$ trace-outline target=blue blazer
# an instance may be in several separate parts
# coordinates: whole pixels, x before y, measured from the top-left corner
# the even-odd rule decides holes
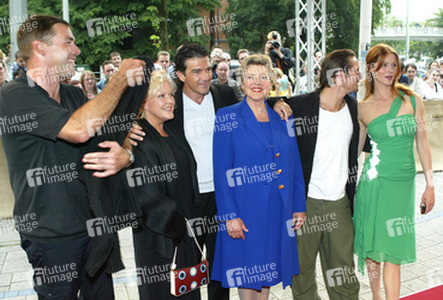
[[[302,212],[306,211],[305,188],[296,138],[290,137],[286,123],[266,103],[274,146],[271,147],[261,126],[246,101],[242,102],[222,109],[217,112],[216,117],[213,146],[214,176],[217,210],[218,217],[222,222],[218,233],[212,275],[213,280],[221,281],[223,287],[232,287],[226,272],[233,269],[251,265],[261,266],[265,260],[265,240],[263,236],[266,231],[267,218],[276,217],[266,213],[269,201],[282,201],[282,215],[277,217],[281,222],[281,244],[275,246],[281,249],[281,269],[284,286],[290,285],[292,276],[299,273],[296,238],[292,229],[288,229],[286,221],[291,220],[294,212]],[[245,235],[245,240],[233,239],[228,235],[223,221],[238,218],[242,219],[249,231]],[[261,284],[247,286],[247,287],[261,289]],[[281,196],[276,199],[269,195],[277,193]],[[271,191],[271,187],[278,190]]]

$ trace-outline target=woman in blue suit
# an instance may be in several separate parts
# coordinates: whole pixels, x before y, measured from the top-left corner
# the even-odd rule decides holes
[[[305,214],[305,197],[303,176],[296,138],[289,134],[291,128],[264,102],[271,88],[272,70],[271,60],[265,55],[252,55],[243,62],[240,68],[243,79],[243,88],[246,96],[243,102],[218,110],[216,117],[213,149],[214,161],[214,176],[219,225],[212,275],[212,280],[221,281],[223,287],[238,287],[240,299],[268,299],[271,286],[283,282],[284,287],[290,285],[292,276],[299,273],[297,247],[295,230],[303,225]]]

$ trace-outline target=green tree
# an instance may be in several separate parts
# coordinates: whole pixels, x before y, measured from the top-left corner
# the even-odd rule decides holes
[[[220,2],[215,0],[176,0],[172,1],[162,0],[151,0],[148,5],[138,0],[96,0],[94,1],[70,1],[70,21],[77,44],[82,52],[77,58],[77,64],[90,64],[94,70],[98,70],[99,66],[104,60],[109,58],[109,53],[113,51],[119,51],[124,58],[143,54],[153,59],[157,58],[156,53],[160,50],[173,50],[177,46],[183,43],[195,42],[205,44],[210,40],[206,35],[191,37],[187,34],[186,21],[191,18],[199,17],[198,13],[200,8],[213,10]],[[62,16],[62,0],[28,0],[28,14],[46,14]],[[87,23],[89,19],[106,18],[110,24],[111,33],[105,31],[103,34],[95,34],[91,36],[88,32]],[[1,33],[0,48],[5,52],[10,42],[9,34]],[[9,15],[9,2],[0,4],[0,17],[4,19]]]
[[[434,14],[435,17],[426,21],[426,25],[430,27],[434,27],[443,28],[443,10],[441,7],[438,12]],[[431,42],[429,46],[429,49],[431,56],[435,57],[436,56],[442,57],[443,55],[443,41],[438,41],[440,42]]]

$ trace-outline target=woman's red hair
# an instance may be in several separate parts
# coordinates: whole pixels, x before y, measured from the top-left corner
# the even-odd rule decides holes
[[[370,49],[366,56],[367,78],[366,76],[365,85],[366,91],[364,101],[371,97],[374,92],[374,79],[372,74],[370,70],[372,66],[376,66],[375,72],[379,70],[383,65],[384,61],[388,54],[394,54],[396,58],[397,62],[397,66],[394,80],[391,86],[391,91],[395,98],[398,94],[404,100],[400,93],[401,91],[410,96],[414,95],[414,92],[407,86],[399,83],[398,81],[401,75],[401,66],[398,54],[392,47],[386,44],[381,43],[376,45]]]

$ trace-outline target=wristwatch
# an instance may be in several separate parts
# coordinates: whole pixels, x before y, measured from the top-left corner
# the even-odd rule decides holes
[[[128,166],[132,165],[135,161],[135,157],[132,152],[131,150],[127,149],[126,149],[130,156],[130,164]]]

